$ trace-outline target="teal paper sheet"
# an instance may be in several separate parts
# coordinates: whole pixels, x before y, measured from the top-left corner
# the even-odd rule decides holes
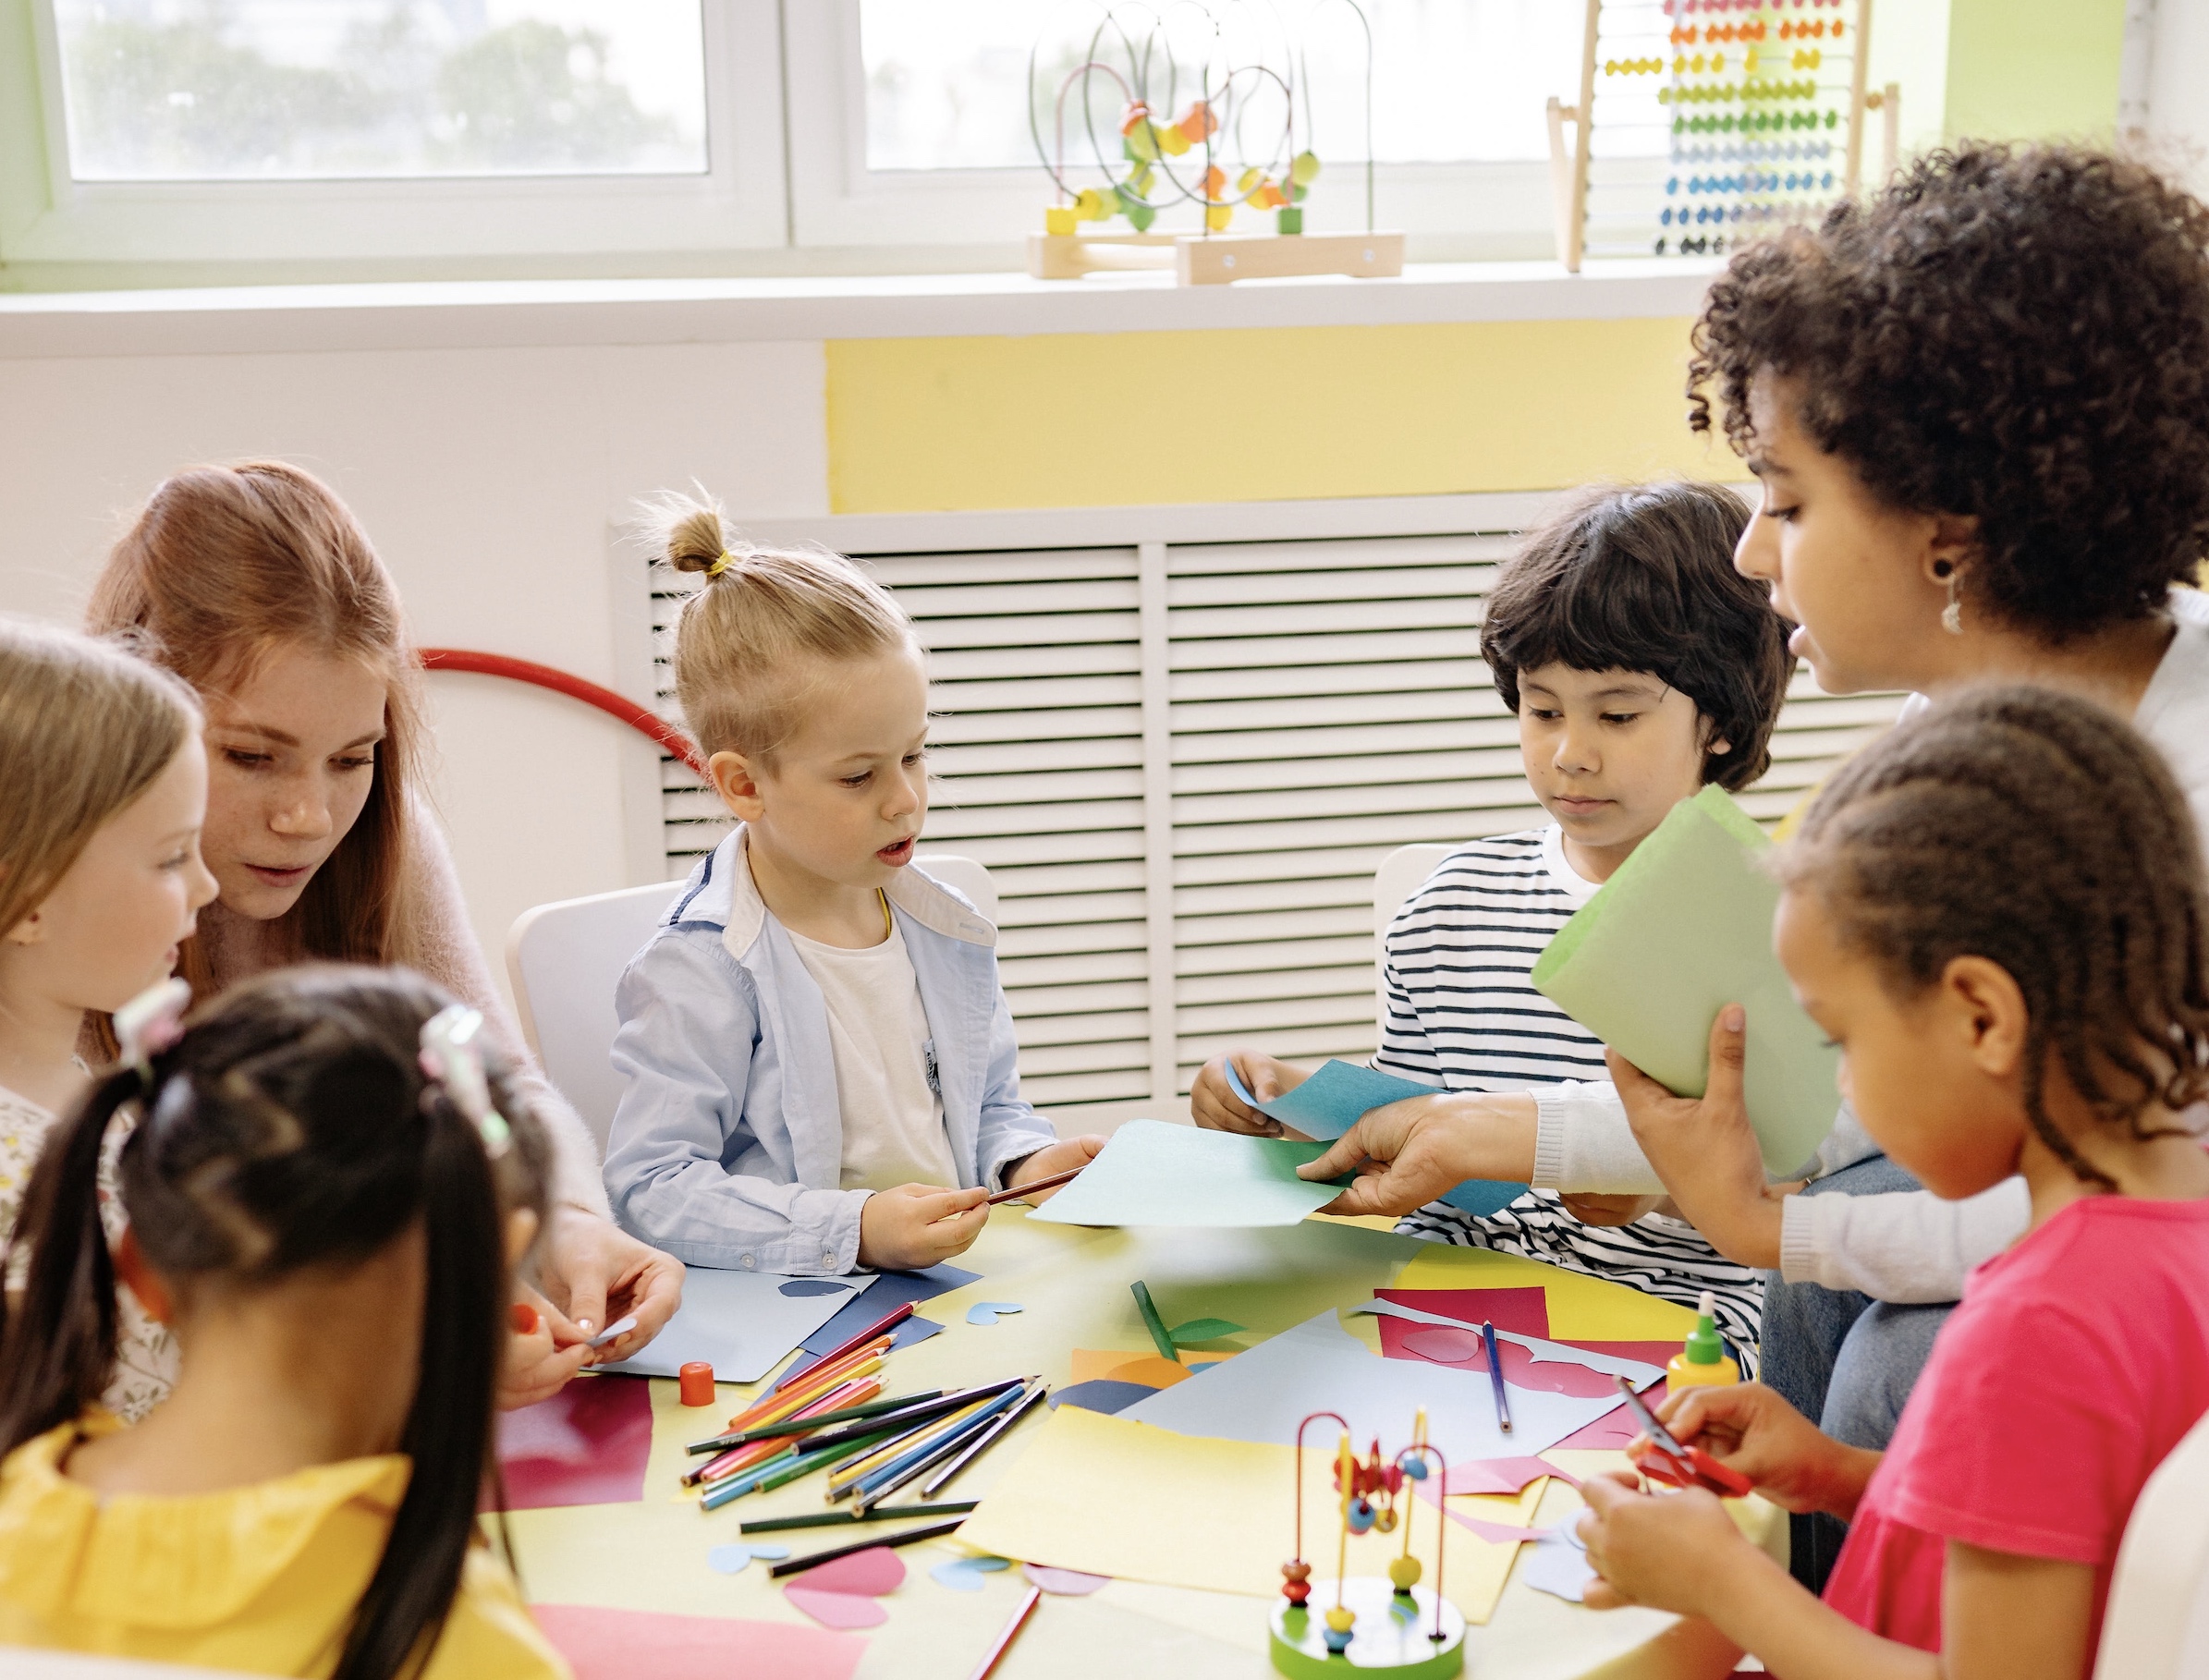
[[[1294,1169],[1325,1152],[1325,1143],[1258,1138],[1152,1120],[1125,1123],[1079,1176],[1029,1216],[1031,1220],[1073,1224],[1219,1227],[1291,1225],[1334,1199],[1349,1176],[1328,1183],[1301,1181]]]
[[[1410,1098],[1435,1094],[1438,1088],[1336,1058],[1329,1060],[1306,1080],[1280,1095],[1260,1102],[1244,1085],[1230,1056],[1224,1065],[1229,1085],[1241,1102],[1310,1138],[1330,1140],[1341,1137],[1369,1110]],[[1478,1218],[1495,1212],[1526,1192],[1526,1184],[1474,1180],[1458,1185],[1441,1199],[1446,1203]]]
[[[1742,1004],[1747,1013],[1746,1105],[1769,1174],[1790,1176],[1809,1164],[1838,1111],[1837,1054],[1797,1003],[1770,942],[1779,887],[1761,863],[1772,844],[1723,790],[1714,785],[1678,806],[1554,938],[1532,969],[1534,986],[1620,1054],[1679,1096],[1700,1096],[1707,1087],[1709,1032],[1719,1010],[1730,1001]]]

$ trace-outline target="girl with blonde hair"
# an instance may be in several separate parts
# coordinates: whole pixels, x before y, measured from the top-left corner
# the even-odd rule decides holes
[[[693,1264],[799,1273],[928,1266],[965,1250],[986,1223],[985,1197],[1087,1163],[1103,1138],[1061,1139],[1019,1095],[1012,1021],[997,974],[995,928],[966,901],[910,864],[927,810],[927,687],[922,651],[902,609],[852,563],[831,554],[756,550],[738,544],[712,505],[671,501],[659,525],[665,562],[704,581],[681,610],[673,654],[678,700],[737,828],[698,867],[617,987],[615,1065],[629,1080],[609,1136],[606,1179],[623,1223]]]
[[[24,1191],[55,1120],[79,1096],[90,1076],[78,1053],[86,1026],[169,975],[214,886],[198,851],[207,785],[199,712],[184,685],[116,647],[55,629],[0,620],[0,1244],[8,1240],[22,1214]],[[115,1366],[104,1384],[108,1409],[135,1418],[167,1389],[175,1355],[164,1330],[128,1295],[121,1297]],[[120,1210],[112,1194],[116,1135],[101,1164],[109,1236],[120,1236]],[[22,1284],[19,1262],[6,1271],[10,1291]]]
[[[202,994],[267,970],[310,960],[402,964],[417,968],[484,1014],[493,1042],[554,1137],[553,1211],[539,1263],[541,1329],[511,1350],[503,1400],[511,1405],[546,1396],[585,1364],[628,1357],[657,1333],[679,1300],[681,1268],[610,1224],[592,1138],[524,1052],[470,931],[449,852],[419,789],[424,744],[418,675],[394,582],[349,510],[315,477],[280,461],[188,469],[161,484],[111,554],[94,588],[87,616],[94,631],[132,630],[151,657],[191,684],[207,713],[210,776],[205,853],[221,892],[183,952],[183,972]],[[639,1326],[595,1354],[586,1345],[598,1325],[634,1313]]]

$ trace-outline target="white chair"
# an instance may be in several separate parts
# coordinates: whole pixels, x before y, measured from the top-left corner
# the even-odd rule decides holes
[[[524,1032],[553,1083],[569,1101],[592,1130],[603,1152],[623,1084],[610,1065],[610,1049],[617,1026],[613,996],[619,976],[646,941],[684,884],[674,881],[539,906],[521,914],[508,934],[506,959]],[[995,922],[999,901],[985,867],[963,856],[930,855],[914,859],[927,873],[962,892],[986,918]]]
[[[1401,906],[1424,882],[1442,858],[1458,847],[1446,844],[1426,843],[1403,846],[1385,858],[1374,874],[1375,986],[1377,1029],[1385,1034],[1387,1018],[1387,1001],[1383,969],[1384,953],[1381,943]]]
[[[2095,1673],[2099,1680],[2199,1680],[2209,1674],[2209,1417],[2197,1423],[2152,1475],[2134,1507],[2122,1540],[2105,1616]]]

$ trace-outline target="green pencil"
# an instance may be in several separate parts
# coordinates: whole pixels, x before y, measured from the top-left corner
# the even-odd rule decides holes
[[[763,1519],[740,1524],[739,1533],[746,1534],[895,1520],[898,1518],[967,1514],[976,1508],[977,1502],[958,1502],[897,1507],[874,1507],[862,1512],[843,1511]]]

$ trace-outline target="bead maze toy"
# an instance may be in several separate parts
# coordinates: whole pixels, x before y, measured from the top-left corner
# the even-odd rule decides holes
[[[1404,1680],[1445,1680],[1463,1669],[1465,1624],[1462,1615],[1443,1596],[1446,1517],[1436,1498],[1435,1577],[1431,1589],[1420,1584],[1424,1566],[1410,1552],[1413,1501],[1410,1485],[1439,1473],[1438,1488],[1447,1488],[1447,1462],[1426,1439],[1426,1413],[1420,1410],[1411,1443],[1385,1461],[1376,1440],[1363,1462],[1355,1455],[1349,1422],[1332,1411],[1312,1413],[1299,1424],[1296,1457],[1296,1556],[1282,1565],[1284,1601],[1270,1613],[1270,1657],[1276,1671],[1301,1680],[1324,1680],[1352,1672],[1382,1671]],[[1303,1555],[1303,1460],[1305,1430],[1324,1418],[1341,1427],[1333,1469],[1338,1518],[1336,1576],[1315,1579]],[[1347,1577],[1348,1545],[1351,1534],[1393,1533],[1400,1524],[1404,1532],[1403,1551],[1389,1562],[1387,1578]]]
[[[1899,87],[1866,88],[1873,0],[1587,0],[1577,103],[1547,101],[1553,207],[1558,261],[1577,274],[1585,256],[1707,257],[1788,225],[1814,222],[1836,200],[1854,196],[1861,182],[1866,114],[1884,116],[1882,180],[1894,171],[1899,135]]]
[[[1049,87],[1041,62],[1049,30],[1039,35],[1030,61],[1030,120],[1036,153],[1056,189],[1043,234],[1029,236],[1029,272],[1039,279],[1077,278],[1098,270],[1173,268],[1179,285],[1225,284],[1239,279],[1321,274],[1372,277],[1401,274],[1404,236],[1374,229],[1371,26],[1356,0],[1320,0],[1313,12],[1339,4],[1354,17],[1365,44],[1366,229],[1363,233],[1306,233],[1304,204],[1321,174],[1301,43],[1291,45],[1270,9],[1238,0],[1181,0],[1163,14],[1145,4],[1088,0],[1098,18],[1078,62]],[[1151,231],[1161,213],[1183,207],[1197,211],[1201,229],[1192,234]],[[1272,233],[1232,233],[1238,212],[1274,214]],[[1071,114],[1087,163],[1069,163],[1068,128]],[[1130,233],[1083,231],[1122,218]],[[1256,31],[1253,18],[1275,27]]]

